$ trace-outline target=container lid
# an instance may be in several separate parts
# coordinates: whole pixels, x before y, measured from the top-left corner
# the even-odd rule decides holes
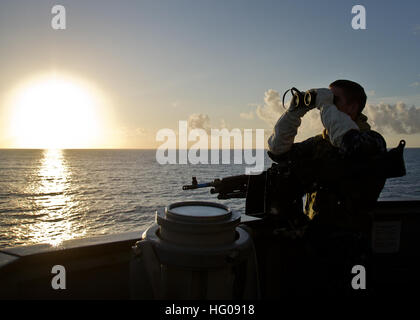
[[[185,202],[180,202],[169,205],[165,210],[166,217],[169,219],[172,219],[180,221],[189,221],[193,222],[206,221],[217,221],[228,220],[232,214],[231,210],[227,207],[223,205],[216,203],[200,201],[187,201]]]
[[[156,222],[159,226],[159,237],[164,240],[173,243],[196,247],[202,245],[218,245],[232,243],[235,239],[236,234],[235,229],[240,222],[241,217],[240,212],[233,212],[227,207],[218,203],[199,201],[186,201],[172,204],[168,206],[163,210],[156,210]]]

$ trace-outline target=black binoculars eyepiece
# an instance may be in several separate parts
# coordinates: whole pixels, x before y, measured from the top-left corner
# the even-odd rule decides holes
[[[315,90],[309,90],[305,92],[304,99],[304,104],[308,107],[314,107],[315,105],[316,100],[316,96],[317,94]]]
[[[293,87],[285,92],[283,96],[283,107],[285,108],[284,104],[284,100],[287,93],[287,92],[291,91],[292,95],[293,95],[292,100],[292,104],[293,104],[298,108],[307,106],[306,107],[312,108],[315,106],[316,98],[316,94],[317,96],[316,90],[309,90],[305,92],[300,92],[297,88]]]

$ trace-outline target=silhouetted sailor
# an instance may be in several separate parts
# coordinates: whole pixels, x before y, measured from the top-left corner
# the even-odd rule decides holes
[[[317,259],[317,265],[330,275],[336,272],[343,272],[343,263],[349,260],[349,256],[361,252],[353,247],[361,243],[353,239],[368,239],[371,228],[370,214],[385,183],[385,178],[370,175],[368,170],[357,174],[350,174],[354,163],[360,163],[373,156],[386,153],[386,142],[380,134],[372,130],[367,122],[367,117],[361,113],[366,103],[366,95],[363,88],[357,83],[347,80],[338,80],[330,84],[329,89],[313,89],[316,93],[316,100],[312,107],[297,106],[293,99],[288,110],[279,118],[268,141],[270,157],[278,161],[287,160],[295,164],[302,179],[313,183],[314,187],[306,196],[305,213],[310,220],[306,235],[310,249]],[[312,108],[318,108],[324,128],[323,133],[299,143],[293,143],[303,117]],[[345,275],[337,274],[336,281],[347,281]],[[321,263],[325,257],[327,265]]]

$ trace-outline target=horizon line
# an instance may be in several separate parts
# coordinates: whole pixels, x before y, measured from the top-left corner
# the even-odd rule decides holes
[[[136,147],[132,148],[127,148],[113,147],[111,148],[0,148],[0,150],[158,150],[158,148],[140,148]],[[264,150],[268,150],[268,148],[262,148],[264,149],[259,148],[245,149],[237,149],[233,148],[227,149],[209,149],[199,148],[195,150],[210,150],[208,151],[215,150]],[[188,151],[193,149],[182,149],[176,148],[178,149],[163,149],[166,150],[176,150],[174,151],[184,150]]]
[[[0,147],[0,150],[145,150],[156,151],[159,149],[157,148],[140,148],[136,147],[130,148],[112,147],[108,148],[12,148],[6,148]],[[195,150],[207,150],[209,151],[216,150],[220,151],[227,150],[233,151],[238,150],[269,150],[268,148],[260,149],[262,148],[242,149],[236,149],[232,148],[228,149],[209,149],[199,148]],[[165,151],[170,150],[180,151],[181,150],[189,151],[195,149],[180,149],[176,148],[178,149],[164,149]],[[420,146],[415,147],[409,146],[405,146],[405,149],[420,149]],[[387,149],[391,149],[394,147],[387,147]]]

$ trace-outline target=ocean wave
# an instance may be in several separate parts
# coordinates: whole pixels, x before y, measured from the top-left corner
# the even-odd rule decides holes
[[[43,213],[35,213],[35,212],[32,214],[7,214],[5,218],[10,219],[23,220],[30,219],[33,224],[33,219],[38,219],[48,215],[49,214]]]
[[[25,198],[42,197],[55,196],[64,194],[64,192],[56,192],[36,193],[15,193],[11,192],[9,193],[2,193],[0,194],[0,198],[9,198],[13,197],[20,198]]]
[[[206,189],[187,192],[182,190],[182,185],[191,182],[191,176],[197,176],[199,182],[209,181],[231,175],[243,174],[243,167],[231,165],[161,166],[157,165],[154,152],[138,150],[128,152],[123,150],[66,151],[64,164],[68,175],[65,181],[57,182],[61,189],[47,189],[51,192],[37,192],[43,177],[38,177],[39,163],[33,161],[33,157],[29,157],[23,165],[27,169],[23,170],[13,161],[14,150],[3,153],[0,162],[0,168],[12,166],[15,170],[2,170],[0,182],[0,248],[5,245],[26,244],[34,243],[33,228],[40,222],[46,222],[53,232],[57,232],[59,226],[66,225],[70,234],[84,230],[87,237],[101,234],[138,230],[140,226],[147,226],[154,222],[155,211],[175,202],[190,200],[203,200],[221,203],[235,210],[244,211],[245,199],[219,200]],[[394,199],[420,199],[420,149],[406,149],[405,154],[406,158],[407,176],[396,179],[389,179],[381,195],[381,200]],[[20,235],[13,233],[13,229],[19,229]],[[135,155],[136,161],[129,160]]]
[[[28,209],[18,208],[0,208],[0,214],[5,213],[15,213],[26,212],[30,212],[34,211],[33,209],[29,209],[28,207]]]

